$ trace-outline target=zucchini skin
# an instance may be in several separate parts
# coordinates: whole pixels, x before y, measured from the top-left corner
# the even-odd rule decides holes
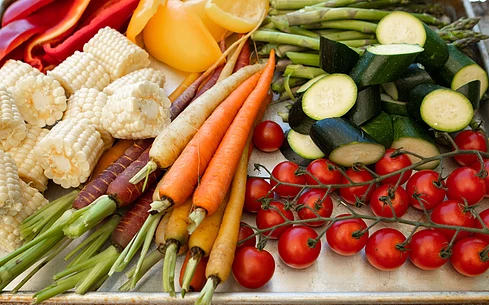
[[[474,110],[479,108],[480,106],[480,91],[481,83],[478,79],[473,81],[469,82],[455,90],[456,91],[464,95],[471,103],[474,109]]]
[[[311,127],[316,121],[305,114],[302,108],[302,101],[298,99],[292,106],[289,110],[288,122],[290,127],[295,131],[302,134],[308,134]]]
[[[387,148],[389,148],[394,139],[393,125],[391,116],[387,113],[382,111],[376,116],[361,126],[362,129],[374,139],[374,140],[383,145]]]
[[[340,42],[335,41],[321,36],[320,39],[320,51],[319,49],[320,57],[320,66],[325,72],[330,73],[341,73],[348,74],[360,58],[359,54],[346,45]]]
[[[305,158],[296,153],[291,147],[288,141],[288,134],[290,130],[290,129],[285,132],[284,136],[284,140],[280,148],[280,151],[284,157],[288,160],[293,162],[299,165],[300,166],[306,167],[314,160]]]
[[[357,125],[361,125],[377,115],[382,111],[382,105],[379,85],[373,85],[365,88],[359,91],[357,95],[357,99],[355,104],[344,117],[352,123]]]
[[[418,64],[414,63],[409,66],[406,70],[400,77],[400,78],[394,81],[396,87],[398,92],[398,100],[405,101],[409,99],[409,92],[413,89],[418,85],[423,84],[435,84],[430,74],[424,69],[420,68]]]
[[[424,66],[427,71],[432,71],[441,67],[448,61],[449,55],[448,47],[445,41],[433,30],[427,25],[423,21],[423,25],[426,33],[426,40],[424,46],[423,44],[424,51],[418,55],[416,61],[420,63]]]
[[[422,103],[426,95],[436,90],[443,89],[450,90],[450,89],[439,85],[433,84],[420,84],[410,91],[409,98],[409,102],[406,104],[408,115],[421,122],[423,121],[421,116],[420,109]]]
[[[407,137],[412,138],[418,138],[424,140],[433,144],[435,144],[434,140],[430,137],[427,131],[422,124],[420,124],[408,117],[397,115],[392,115],[393,131],[393,137],[394,141],[398,140],[398,139]]]

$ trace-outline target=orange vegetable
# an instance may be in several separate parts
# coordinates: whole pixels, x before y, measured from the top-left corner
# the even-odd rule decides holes
[[[228,31],[222,27],[217,24],[209,18],[205,10],[205,7],[207,0],[190,0],[183,3],[188,9],[192,11],[198,16],[215,40],[215,41],[219,41],[223,39]]]
[[[140,1],[130,20],[126,33],[126,37],[133,42],[141,46],[142,46],[142,41],[137,41],[137,36],[141,33],[148,22],[156,13],[159,5],[164,4],[167,0],[140,0]]]

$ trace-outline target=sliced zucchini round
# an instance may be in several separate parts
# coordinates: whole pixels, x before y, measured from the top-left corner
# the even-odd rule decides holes
[[[408,115],[407,107],[407,103],[402,101],[397,101],[392,99],[388,96],[384,94],[382,96],[381,94],[382,106],[382,110],[389,114],[403,115],[406,116]]]
[[[302,105],[304,113],[311,118],[315,120],[320,120],[325,118],[340,117],[347,113],[353,106],[357,98],[357,87],[352,78],[345,74],[330,74],[314,83],[304,94],[302,100]]]
[[[481,81],[480,88],[480,99],[488,87],[488,77],[486,71],[479,66],[479,65],[475,63],[461,68],[454,76],[450,87],[454,90],[458,89],[464,85],[472,81],[477,80]]]
[[[325,156],[323,152],[318,148],[309,135],[305,135],[294,131],[295,130],[290,129],[285,132],[285,140],[280,149],[285,158],[296,163],[301,166],[307,166],[311,162],[316,159],[321,158]]]
[[[310,87],[319,80],[323,78],[329,74],[321,74],[309,80],[304,84],[295,92],[299,93],[297,94],[305,92]]]

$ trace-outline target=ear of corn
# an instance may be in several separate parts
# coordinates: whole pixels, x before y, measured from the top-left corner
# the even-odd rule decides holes
[[[66,98],[65,91],[58,81],[52,77],[41,74],[36,76],[28,75],[19,79],[16,85],[11,90],[12,94],[22,116],[24,120],[28,123],[39,127],[43,127],[47,125],[54,125],[57,121],[61,119],[66,108]]]
[[[21,192],[20,185],[20,179],[18,175],[17,167],[13,158],[9,153],[0,150],[0,215],[16,215],[20,211],[21,211],[24,204],[24,199]]]
[[[97,161],[104,149],[104,144],[99,133],[88,119],[69,119],[58,122],[42,140],[38,144],[36,150],[36,155],[44,170],[44,174],[58,184],[65,188],[76,187],[87,180]]]
[[[68,104],[62,120],[71,119],[81,119],[85,118],[90,120],[90,122],[100,134],[105,144],[106,148],[108,148],[112,146],[114,139],[110,133],[103,128],[102,123],[102,110],[106,104],[108,97],[105,93],[93,88],[81,88],[71,95],[68,101]]]
[[[68,95],[70,95],[81,88],[94,88],[101,91],[110,83],[110,77],[109,75],[101,63],[90,53],[76,51],[75,53],[66,59],[52,70],[48,71],[47,74],[55,78],[62,86]]]
[[[13,157],[18,169],[18,174],[21,179],[40,191],[44,191],[46,189],[48,181],[47,177],[44,175],[44,171],[35,155],[36,146],[44,136],[46,136],[49,131],[48,129],[41,128],[33,125],[27,124],[27,135],[20,145],[12,148],[8,151]]]
[[[26,136],[26,125],[21,115],[17,106],[14,101],[12,94],[8,91],[4,85],[0,85],[0,149],[7,150],[11,148],[19,145]]]
[[[128,85],[146,80],[155,83],[159,85],[159,87],[163,88],[165,83],[165,75],[161,71],[150,68],[144,68],[132,72],[122,77],[117,79],[107,86],[104,91],[107,95],[111,95]]]
[[[83,51],[93,54],[104,66],[113,80],[121,77],[135,70],[147,67],[150,64],[149,55],[146,51],[132,42],[116,30],[109,27],[106,27],[99,30],[97,34],[88,41],[83,47]]]
[[[170,111],[169,113],[170,101],[166,96],[164,90],[154,83],[148,81],[144,81],[127,86],[110,96],[107,103],[102,112],[102,120],[104,128],[112,134],[115,138],[128,139],[140,139],[156,137],[170,122]]]
[[[24,76],[29,76],[27,75],[36,76],[42,74],[40,71],[34,68],[28,64],[18,60],[8,60],[0,69],[0,82],[4,84],[8,88],[12,87],[16,85],[18,80]]]

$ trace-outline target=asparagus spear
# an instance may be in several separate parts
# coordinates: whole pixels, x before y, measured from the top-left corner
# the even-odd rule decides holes
[[[375,34],[375,31],[378,24],[370,22],[357,20],[335,20],[333,21],[327,21],[308,24],[303,26],[304,28],[309,29],[333,29],[352,30],[357,31],[363,33],[371,34]]]
[[[287,76],[300,78],[311,79],[322,74],[326,74],[327,73],[323,70],[319,68],[315,67],[309,67],[301,65],[289,65],[284,72],[283,76]],[[289,83],[290,88],[295,86]]]
[[[364,0],[271,0],[270,3],[273,8],[280,10],[293,10],[300,9],[306,6],[311,6],[315,5],[327,7],[340,7],[345,6],[356,3],[366,1]]]
[[[472,42],[477,42],[482,40],[489,39],[489,35],[487,35],[477,32],[470,30],[453,30],[449,31],[439,31],[438,33],[444,40],[451,41],[456,41],[462,39],[471,38]]]
[[[345,31],[334,33],[330,33],[326,32],[323,34],[321,30],[315,32],[322,36],[331,40],[338,41],[350,40],[363,39],[375,39],[375,34],[369,34],[363,33],[356,31]]]
[[[283,32],[287,33],[300,35],[313,38],[318,38],[319,36],[318,34],[298,26],[291,26],[289,27],[287,23],[284,19],[278,18],[272,18],[272,23],[274,24],[275,28]]]
[[[292,45],[300,47],[303,47],[315,50],[319,50],[319,39],[315,38],[305,37],[300,35],[292,34],[277,32],[273,32],[261,30],[256,30],[252,35],[252,39],[256,41],[268,42],[274,44],[281,44]]]
[[[319,54],[308,53],[302,52],[287,52],[286,54],[288,58],[290,58],[293,64],[300,64],[310,66],[319,67]]]
[[[475,25],[477,25],[481,18],[479,17],[467,18],[463,17],[443,27],[438,31],[440,31],[444,32],[454,30],[472,30]]]
[[[281,77],[272,82],[272,83],[271,87],[274,92],[279,93],[285,92],[285,77]],[[290,88],[302,85],[307,82],[307,79],[303,78],[290,77],[289,80],[289,84]]]

